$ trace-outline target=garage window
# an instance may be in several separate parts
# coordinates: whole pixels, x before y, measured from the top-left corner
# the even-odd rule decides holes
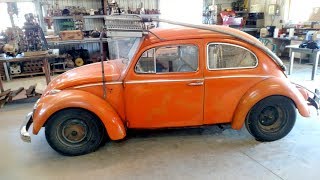
[[[144,52],[136,65],[135,70],[136,73],[157,73],[190,72],[194,72],[198,70],[198,50],[197,46],[191,45],[174,45],[172,46],[168,46],[150,49]]]
[[[249,68],[253,68],[257,66],[258,64],[258,60],[256,56],[249,50],[240,46],[228,44],[220,43],[214,43],[208,45],[208,67],[210,70],[229,69]]]

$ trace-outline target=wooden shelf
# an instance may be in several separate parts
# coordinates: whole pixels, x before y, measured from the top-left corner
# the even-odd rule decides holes
[[[83,16],[84,19],[102,19],[106,16],[108,15],[94,15],[92,16]],[[73,16],[53,16],[52,19],[55,20],[71,19],[73,19]],[[157,17],[161,15],[159,14],[135,14],[138,15],[142,17]]]
[[[67,68],[65,69],[55,69],[50,71],[53,73],[60,73],[65,72],[74,68]],[[75,66],[75,68],[76,68],[76,67]]]
[[[235,11],[235,13],[240,13],[238,14],[243,13],[241,14],[250,13],[247,11]]]
[[[35,73],[27,73],[15,74],[11,74],[10,76],[11,78],[18,77],[28,76],[39,75],[43,75],[46,73],[42,72],[39,72]]]
[[[85,38],[82,40],[74,40],[58,41],[48,41],[48,45],[60,45],[75,44],[79,44],[94,43],[98,43],[100,42],[100,38]],[[107,38],[102,38],[103,43],[104,42],[107,42]]]
[[[93,16],[84,16],[85,19],[102,19],[107,15],[95,15]]]
[[[51,18],[54,20],[60,20],[69,19],[73,19],[73,16],[55,16]],[[101,19],[105,17],[105,15],[96,15],[92,16],[83,16],[84,19]]]

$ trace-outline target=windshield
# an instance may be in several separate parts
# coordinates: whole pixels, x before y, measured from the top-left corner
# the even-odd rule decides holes
[[[108,44],[109,56],[110,60],[121,60],[122,63],[121,70],[123,72],[127,69],[133,57],[137,50],[141,40],[141,38],[131,37],[132,38],[111,38],[108,40]]]

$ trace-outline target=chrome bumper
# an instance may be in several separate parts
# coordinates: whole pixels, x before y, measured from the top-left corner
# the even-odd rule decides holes
[[[308,104],[316,108],[317,110],[317,112],[320,108],[320,92],[317,88],[313,94],[314,94],[314,97],[312,98],[309,97],[307,101],[310,103]]]
[[[33,113],[31,112],[29,113],[28,113],[25,120],[22,125],[20,129],[20,136],[23,141],[26,142],[30,143],[31,141],[31,137],[29,133],[28,132],[29,129],[33,121],[32,117]]]

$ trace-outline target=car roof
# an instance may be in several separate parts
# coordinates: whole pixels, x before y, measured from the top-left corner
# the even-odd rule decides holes
[[[164,40],[165,41],[177,40],[192,39],[214,38],[237,39],[234,37],[221,33],[213,31],[199,29],[186,27],[174,27],[170,28],[157,28],[149,30],[151,31],[147,37],[151,44],[152,43],[156,43]],[[210,25],[206,25],[206,27],[210,27],[213,26],[218,29],[222,31],[226,31],[239,34],[239,35],[243,36],[249,40],[260,43],[258,39],[244,32],[237,29],[231,28],[226,26]],[[158,39],[161,38],[162,40]]]

